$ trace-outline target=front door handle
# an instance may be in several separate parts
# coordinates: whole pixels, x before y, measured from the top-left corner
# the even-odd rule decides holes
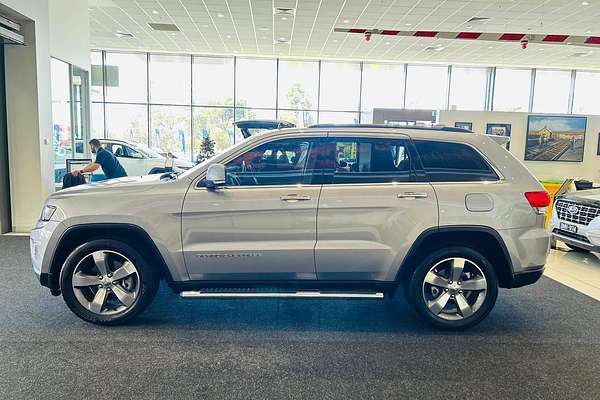
[[[398,194],[397,197],[400,198],[427,198],[428,196],[428,194],[423,192],[403,192],[405,193]]]
[[[282,201],[292,202],[301,201],[306,201],[311,200],[311,196],[309,195],[292,194],[288,194],[288,195],[281,196],[280,199]]]

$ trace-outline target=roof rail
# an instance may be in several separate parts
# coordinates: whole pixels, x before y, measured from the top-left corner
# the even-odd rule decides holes
[[[375,128],[398,129],[430,130],[464,133],[474,133],[471,131],[466,129],[454,127],[449,127],[441,125],[423,126],[424,125],[402,126],[397,126],[382,124],[316,124],[308,127],[309,128]]]

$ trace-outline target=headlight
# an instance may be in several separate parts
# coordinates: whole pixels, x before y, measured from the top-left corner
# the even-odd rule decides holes
[[[50,205],[45,205],[42,211],[40,219],[43,221],[49,221],[52,217],[56,210],[56,206]]]

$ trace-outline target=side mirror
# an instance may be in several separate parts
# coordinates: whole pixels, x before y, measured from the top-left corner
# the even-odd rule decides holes
[[[209,189],[215,189],[216,187],[225,185],[226,181],[226,175],[225,166],[222,164],[211,164],[208,169],[205,180],[205,187]]]

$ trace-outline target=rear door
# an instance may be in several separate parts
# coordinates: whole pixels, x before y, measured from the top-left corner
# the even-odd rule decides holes
[[[413,146],[408,137],[399,135],[376,137],[364,135],[331,133],[328,141],[332,162],[321,192],[317,222],[317,241],[315,256],[318,280],[372,280],[385,281],[395,279],[399,266],[416,238],[425,230],[438,226],[438,210],[435,192],[429,183],[419,181],[418,176],[422,171]]]

